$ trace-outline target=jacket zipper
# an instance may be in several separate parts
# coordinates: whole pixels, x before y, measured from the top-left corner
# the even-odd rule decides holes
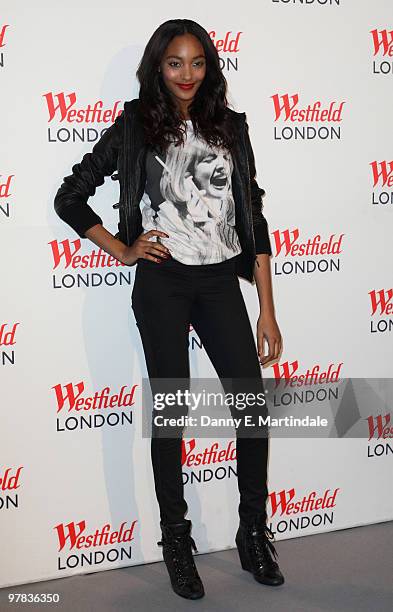
[[[128,139],[127,137],[130,130],[128,123],[131,119],[126,114],[124,110],[125,115],[124,118],[124,129],[123,152],[123,165],[124,187],[124,209],[125,207],[124,215],[125,219],[124,219],[126,235],[126,241],[128,246],[130,246],[129,225],[131,209],[130,197],[129,174],[128,170],[129,160],[128,154],[129,152]]]
[[[255,255],[254,256],[254,264],[255,266],[255,262],[259,268],[259,263],[257,257],[256,251],[255,238],[253,231],[252,216],[252,208],[250,192],[250,187],[249,187],[248,192],[248,196],[249,211],[251,211],[251,229],[252,241]],[[243,133],[243,145],[247,167],[247,176],[249,185],[250,185],[250,174],[248,157],[246,148],[244,140],[244,130]],[[245,128],[244,126],[243,131]]]

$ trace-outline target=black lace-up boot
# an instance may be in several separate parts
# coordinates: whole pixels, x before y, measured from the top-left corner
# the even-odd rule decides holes
[[[162,540],[156,543],[163,547],[163,556],[170,578],[172,587],[175,593],[185,598],[192,599],[197,599],[203,597],[205,593],[203,585],[194,562],[192,550],[198,552],[194,539],[190,536],[191,528],[191,521],[186,519],[185,522],[165,525],[161,522]]]
[[[278,586],[284,583],[284,577],[279,568],[278,563],[273,559],[279,557],[271,540],[274,540],[274,535],[267,525],[263,515],[257,515],[251,523],[247,524],[240,520],[239,528],[235,539],[242,568],[253,573],[255,580],[263,584],[274,586]]]

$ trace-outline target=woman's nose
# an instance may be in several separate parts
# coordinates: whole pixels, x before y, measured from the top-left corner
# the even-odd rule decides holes
[[[223,156],[221,155],[220,154],[217,158],[216,168],[222,170],[226,169],[225,168],[225,161]]]
[[[185,66],[184,66],[182,70],[182,75],[181,75],[183,80],[191,80],[191,70],[189,67]]]

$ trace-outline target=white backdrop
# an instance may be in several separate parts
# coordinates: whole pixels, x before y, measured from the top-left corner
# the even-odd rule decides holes
[[[153,1],[137,9],[132,3],[114,0],[106,11],[92,1],[59,3],[40,0],[32,4],[4,3],[0,16],[1,142],[0,177],[1,287],[0,336],[1,426],[0,484],[1,587],[160,560],[158,511],[150,462],[150,441],[141,438],[141,378],[147,376],[142,347],[130,304],[135,267],[81,266],[71,255],[87,255],[99,249],[87,240],[82,240],[54,214],[53,200],[62,179],[92,146],[107,123],[76,122],[50,107],[63,101],[77,111],[101,101],[103,109],[112,109],[139,95],[135,72],[145,46],[154,29],[168,18],[185,17],[199,21],[211,34],[219,50],[234,110],[246,111],[257,164],[257,179],[266,192],[264,203],[273,247],[272,268],[277,319],[285,342],[280,363],[263,371],[266,376],[303,373],[317,365],[325,372],[331,364],[344,377],[392,377],[392,301],[391,231],[393,191],[392,133],[393,13],[390,0],[323,2],[261,0],[253,2],[198,3],[197,11],[185,10],[183,2],[172,1],[170,12],[164,3]],[[269,520],[277,540],[393,519],[393,495],[390,487],[393,443],[387,429],[385,435],[352,439],[272,439],[269,475]],[[184,462],[185,491],[198,549],[201,553],[235,546],[238,496],[232,440],[185,439],[186,457],[217,444],[219,449],[228,448],[228,460],[199,466]],[[118,183],[108,179],[89,202],[114,234],[117,228]],[[192,376],[216,376],[195,332],[190,330],[190,360]],[[293,248],[319,236],[322,242],[341,239],[339,253],[301,254]],[[122,391],[130,394],[123,405],[114,397],[112,407],[91,409],[74,400],[100,394],[105,388],[110,398]],[[285,110],[303,110],[316,104],[322,109],[341,109],[338,118],[309,116],[303,121]],[[254,329],[258,314],[256,287],[241,279],[241,285]],[[285,504],[310,497],[332,497],[317,510],[307,506],[292,514]]]

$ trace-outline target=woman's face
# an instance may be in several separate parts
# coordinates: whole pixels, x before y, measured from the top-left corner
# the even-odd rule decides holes
[[[188,105],[191,103],[205,76],[206,72],[206,61],[203,47],[198,39],[190,33],[179,36],[175,36],[165,50],[160,66],[162,77],[165,84],[179,106],[182,110],[186,110]],[[188,84],[190,87],[186,89],[181,87],[180,84]]]
[[[207,152],[200,160],[196,162],[194,169],[194,181],[199,189],[205,189],[207,197],[221,198],[227,194],[229,186],[230,167],[229,154],[225,153]]]

